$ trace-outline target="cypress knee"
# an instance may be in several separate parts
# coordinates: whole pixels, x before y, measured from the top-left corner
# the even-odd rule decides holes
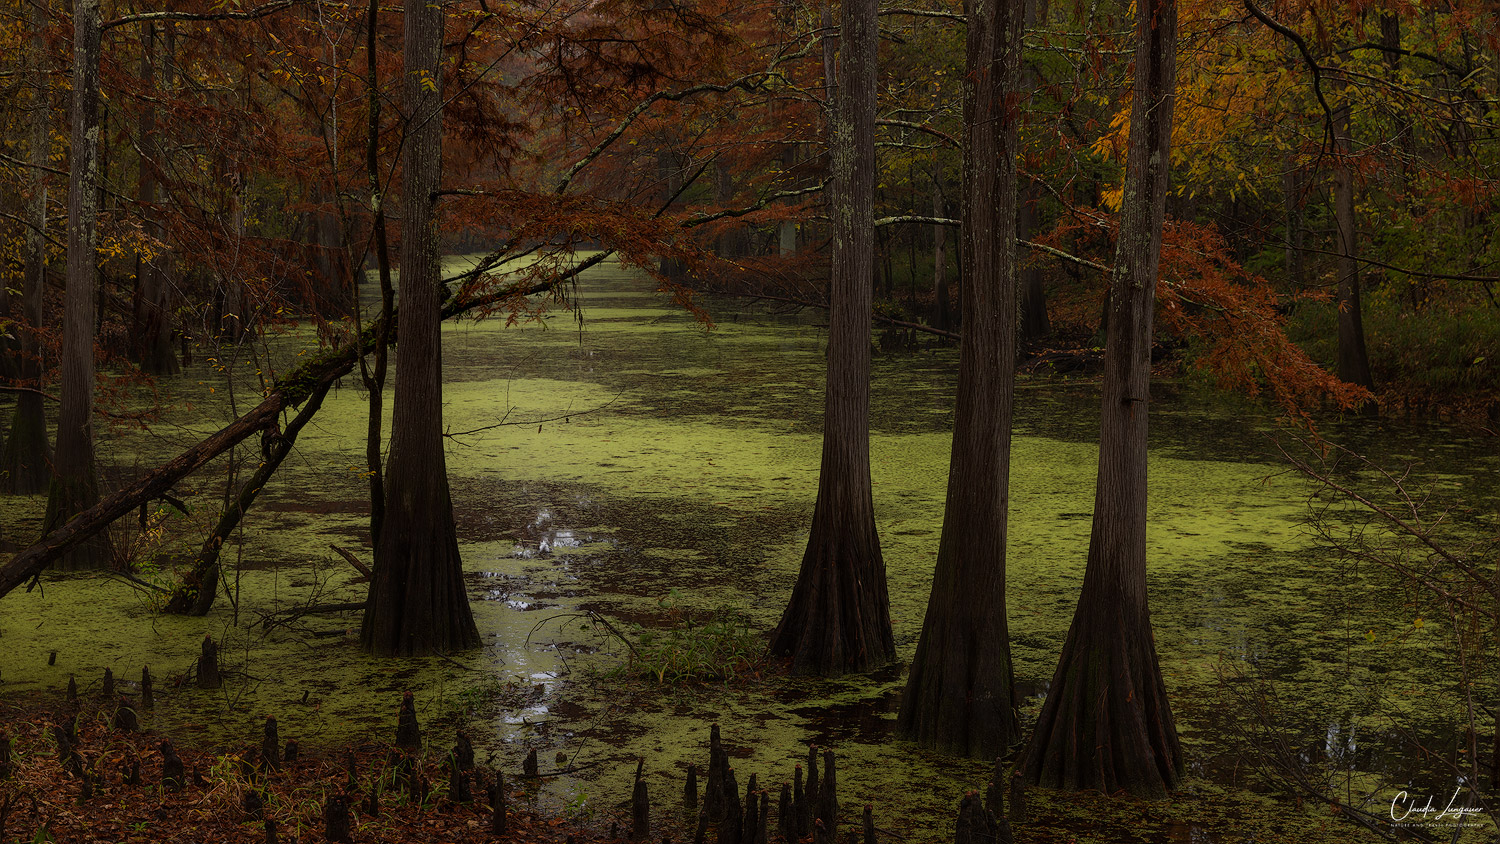
[[[407,691],[403,693],[402,701],[399,712],[396,739],[397,746],[410,751],[418,750],[421,746],[421,733],[416,716],[413,697],[411,692]]]
[[[710,821],[716,823],[722,821],[724,814],[724,774],[727,767],[727,757],[722,748],[720,728],[718,724],[712,724],[710,736],[710,757],[707,786],[704,800]]]
[[[205,636],[202,646],[201,653],[197,662],[197,684],[200,689],[216,689],[222,687],[222,678],[218,661],[218,649],[210,636]]]
[[[1027,823],[1027,810],[1025,790],[1025,782],[1019,770],[1011,778],[1009,795],[1010,809],[1010,821],[1015,824],[1022,824]]]
[[[154,700],[153,681],[148,667],[143,667],[142,671],[140,703],[143,708],[149,709],[154,708]]]
[[[277,722],[274,717],[267,716],[264,724],[262,741],[260,751],[261,763],[264,770],[273,771],[280,769],[281,756]]]
[[[823,779],[819,789],[819,817],[824,819],[830,831],[835,831],[839,813],[839,806],[836,793],[836,770],[834,753],[827,749],[824,753],[824,766]]]
[[[635,840],[645,840],[649,835],[649,800],[647,786],[643,779],[643,760],[639,760],[634,783],[632,799],[632,828],[631,837]]]
[[[698,818],[693,837],[693,844],[704,844],[706,839],[707,829],[709,823],[706,803],[698,814]]]
[[[955,844],[991,844],[999,841],[999,830],[993,814],[984,807],[978,793],[970,790],[961,801],[955,831]]]
[[[460,728],[457,732],[454,751],[454,756],[460,770],[467,771],[472,770],[474,766],[474,750],[472,741],[466,731]]]
[[[163,757],[162,772],[162,784],[168,791],[179,791],[185,786],[185,771],[183,763],[169,740],[163,740],[158,747]]]
[[[778,811],[778,834],[782,841],[790,843],[798,840],[795,828],[794,812],[790,786],[784,783],[781,790]]]
[[[82,774],[81,758],[75,750],[73,731],[65,724],[54,724],[52,730],[58,759],[64,770],[75,775]]]
[[[807,775],[805,795],[812,809],[812,817],[819,817],[817,810],[819,802],[820,780],[818,762],[818,748],[814,745],[809,747],[807,766]]]
[[[1002,758],[998,757],[995,760],[993,773],[985,791],[984,802],[986,808],[998,816],[1003,816],[1003,800],[1005,792],[1005,778]]]
[[[488,796],[492,811],[491,820],[491,831],[496,834],[504,834],[507,830],[507,817],[505,787],[503,773],[496,771],[496,780],[489,788]]]
[[[788,840],[798,840],[812,834],[812,822],[810,801],[804,786],[802,765],[796,765],[794,776],[793,819],[793,830],[796,838]]]
[[[758,837],[761,820],[756,792],[757,778],[753,772],[746,788],[744,807],[744,819],[741,836],[742,844],[753,844]]]
[[[138,732],[139,726],[137,714],[122,695],[114,716],[114,725],[116,729],[126,732]]]
[[[741,844],[741,834],[743,823],[743,814],[733,768],[726,768],[722,793],[723,801],[723,818],[717,826],[719,844]]]
[[[333,842],[351,842],[351,822],[347,797],[339,792],[329,797],[325,806],[325,834],[328,841]]]
[[[456,753],[449,758],[450,777],[449,784],[449,799],[454,802],[469,802],[472,798],[469,787],[467,770],[463,769]]]

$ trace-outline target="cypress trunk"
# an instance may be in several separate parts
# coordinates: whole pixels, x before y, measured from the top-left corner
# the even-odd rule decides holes
[[[934,288],[933,323],[939,330],[948,331],[950,326],[949,291],[947,278],[946,245],[946,225],[936,223],[933,227],[934,251]],[[934,218],[943,218],[945,213],[940,178],[935,171],[932,189],[932,213]]]
[[[137,255],[136,288],[132,304],[132,336],[134,357],[144,371],[157,375],[169,375],[179,372],[179,363],[171,345],[167,303],[168,286],[162,268],[168,259],[166,253],[161,251],[154,255]],[[157,198],[158,149],[154,98],[148,98],[143,105],[139,123],[140,153],[137,194],[145,221],[145,231],[160,244],[164,235],[163,227],[156,221],[153,206]],[[144,87],[154,93],[156,88],[155,59],[156,30],[154,23],[146,22],[142,30],[141,80]]]
[[[95,465],[92,422],[95,381],[94,353],[97,309],[96,239],[99,208],[100,138],[101,133],[99,68],[101,33],[99,0],[77,0],[74,9],[74,59],[69,166],[67,268],[61,372],[61,400],[55,457],[43,533],[57,529],[75,514],[91,508],[98,502],[98,483]],[[60,569],[98,568],[107,562],[107,538],[102,533],[80,543],[54,563]]]
[[[771,653],[790,658],[795,673],[826,675],[865,670],[888,662],[895,656],[885,572],[875,525],[868,448],[868,421],[874,244],[873,205],[875,185],[874,142],[878,4],[873,0],[849,0],[843,4],[838,106],[833,117],[832,180],[829,211],[833,230],[830,321],[823,449],[818,492],[808,544],[789,604],[771,638]]]
[[[965,78],[965,142],[962,244],[969,259],[964,263],[961,357],[947,500],[932,591],[897,722],[897,729],[922,746],[960,755],[993,759],[1018,737],[1006,616],[1005,569],[1011,424],[1017,331],[1016,260],[1016,165],[1022,0],[972,0],[968,5],[967,72]]]
[[[41,349],[36,332],[41,324],[42,298],[45,281],[47,245],[45,237],[47,201],[46,174],[50,149],[49,125],[50,105],[47,87],[46,46],[43,34],[47,23],[47,3],[42,0],[31,5],[32,38],[30,42],[33,92],[29,122],[29,162],[33,169],[33,186],[26,212],[32,223],[27,232],[23,287],[20,299],[22,320],[17,374],[23,386],[39,388],[43,368],[40,359]],[[12,494],[37,494],[47,489],[51,479],[52,454],[47,435],[43,396],[37,392],[18,393],[9,433],[0,458],[0,490]]]
[[[398,335],[401,345],[397,360],[391,443],[386,478],[386,506],[361,633],[363,647],[380,656],[409,656],[456,651],[480,644],[464,585],[445,463],[442,419],[440,282],[434,196],[439,186],[442,150],[442,53],[445,13],[441,6],[421,0],[404,0],[404,100],[409,121],[403,150],[404,194]]]
[[[1138,10],[1136,61],[1129,150],[1111,295],[1106,347],[1098,479],[1094,517],[1083,587],[1063,652],[1021,769],[1028,782],[1048,787],[1163,797],[1182,776],[1182,757],[1155,650],[1146,590],[1147,417],[1154,294],[1160,257],[1174,97],[1176,0],[1146,0]]]
[[[1335,111],[1337,162],[1334,175],[1335,220],[1337,225],[1339,258],[1337,263],[1339,278],[1337,301],[1337,324],[1338,338],[1337,364],[1339,379],[1370,389],[1374,387],[1369,365],[1362,322],[1354,178],[1349,158],[1352,152],[1350,124],[1350,106],[1346,103]]]

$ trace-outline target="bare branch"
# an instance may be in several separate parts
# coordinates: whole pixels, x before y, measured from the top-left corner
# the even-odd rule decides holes
[[[255,20],[294,5],[298,0],[273,0],[275,1],[243,12],[195,13],[171,11],[149,12],[125,16],[102,24],[101,29],[106,31],[114,27],[136,23],[162,20],[181,21]]]
[[[967,24],[967,16],[953,12],[903,8],[894,8],[890,9],[882,9],[877,14],[881,16],[889,16],[900,15],[916,17],[941,18]]]

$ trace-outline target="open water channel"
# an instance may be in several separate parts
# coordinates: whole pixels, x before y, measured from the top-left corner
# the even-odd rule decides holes
[[[678,795],[687,763],[705,764],[709,722],[720,722],[737,769],[778,788],[812,741],[838,750],[844,805],[875,804],[880,824],[922,842],[940,837],[963,790],[983,786],[989,766],[927,754],[891,736],[902,668],[837,680],[742,679],[732,683],[663,688],[618,676],[627,651],[573,614],[595,611],[623,630],[666,626],[684,613],[729,606],[762,632],[775,625],[797,572],[816,488],[825,336],[819,312],[779,313],[733,301],[709,301],[712,330],[671,305],[643,278],[609,265],[582,276],[572,311],[508,327],[503,319],[446,326],[444,353],[448,465],[464,563],[484,648],[438,660],[371,660],[357,649],[357,615],[316,616],[264,633],[261,614],[307,602],[362,601],[366,588],[330,544],[368,558],[364,465],[365,397],[351,377],[329,399],[224,556],[233,593],[202,620],[160,616],[131,585],[97,576],[46,578],[40,591],[0,598],[0,692],[62,688],[73,674],[87,691],[106,667],[134,679],[144,664],[167,680],[187,673],[205,633],[221,640],[232,675],[223,690],[167,692],[147,726],[226,747],[249,743],[266,713],[307,749],[387,739],[402,689],[414,690],[424,721],[468,724],[483,760],[517,771],[528,749],[539,749],[543,768],[572,767],[538,798],[579,817],[607,818],[626,797],[635,759],[643,756],[653,795]],[[1314,486],[1286,470],[1274,448],[1275,420],[1248,405],[1164,382],[1153,389],[1148,548],[1156,641],[1194,782],[1252,785],[1240,731],[1256,729],[1242,703],[1250,688],[1273,694],[1274,720],[1295,756],[1316,771],[1342,771],[1354,803],[1380,779],[1447,794],[1453,777],[1422,761],[1413,740],[1449,756],[1458,752],[1456,674],[1445,658],[1450,631],[1379,574],[1326,552],[1303,526]],[[1096,381],[1033,377],[1019,383],[1013,468],[1008,606],[1017,679],[1032,714],[1055,666],[1081,581],[1092,511],[1098,404]],[[900,659],[910,660],[922,622],[941,523],[957,364],[955,349],[876,356],[871,419],[874,486]],[[1468,439],[1442,426],[1363,420],[1325,422],[1323,433],[1397,465],[1411,460],[1443,496],[1494,513],[1497,460],[1492,440]],[[203,360],[165,385],[178,408],[147,430],[104,431],[100,450],[113,478],[147,467],[228,420],[230,393],[244,409],[258,392]],[[226,481],[223,460],[178,487],[194,513],[167,522],[185,541],[139,551],[143,559],[188,551],[217,507]],[[0,498],[7,539],[26,532],[41,513],[40,499]],[[295,331],[272,342],[282,363],[314,349]],[[452,736],[433,734],[436,753]]]

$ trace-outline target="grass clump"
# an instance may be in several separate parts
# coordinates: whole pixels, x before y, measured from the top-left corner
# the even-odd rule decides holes
[[[706,612],[685,609],[663,601],[668,608],[669,627],[647,628],[633,624],[630,629],[631,655],[629,662],[620,669],[625,675],[661,684],[681,684],[716,681],[728,682],[756,672],[764,657],[765,645],[745,613],[727,604],[720,604]]]

